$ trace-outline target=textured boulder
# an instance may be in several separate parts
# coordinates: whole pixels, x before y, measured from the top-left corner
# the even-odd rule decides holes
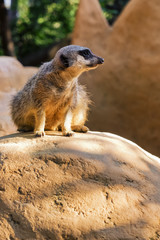
[[[16,134],[0,137],[0,239],[29,240],[35,239],[40,240],[50,239],[59,240],[68,239],[89,240],[102,239],[109,240],[128,239],[132,240],[139,239],[159,239],[160,199],[160,160],[152,155],[146,152],[135,144],[115,135],[107,133],[100,133],[76,134],[71,138],[60,136],[61,133],[49,133],[43,138],[34,138],[32,134]]]
[[[23,67],[21,63],[14,58],[10,57],[0,57],[0,106],[0,110],[1,114],[0,119],[0,136],[2,136],[6,134],[12,133],[16,131],[16,127],[13,124],[10,117],[9,108],[9,103],[11,99],[11,98],[16,92],[17,91],[22,88],[22,87],[29,77],[30,77],[37,72],[37,68],[33,67]]]
[[[105,62],[103,66],[82,76],[82,81],[87,84],[87,87],[91,93],[94,104],[89,117],[89,125],[92,130],[108,131],[112,132],[132,140],[149,151],[160,156],[160,150],[159,146],[160,138],[159,134],[160,130],[160,93],[160,43],[160,33],[159,29],[160,15],[160,4],[159,0],[147,1],[149,0],[131,0],[115,23],[112,28],[103,20],[102,11],[100,11],[98,0],[94,0],[92,5],[89,0],[81,0],[78,11],[73,37],[73,43],[90,47],[95,52],[104,58]]]

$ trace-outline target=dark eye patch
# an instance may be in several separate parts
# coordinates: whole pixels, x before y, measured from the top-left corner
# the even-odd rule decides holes
[[[87,49],[79,51],[79,55],[83,56],[85,59],[88,59],[92,57],[92,53]]]

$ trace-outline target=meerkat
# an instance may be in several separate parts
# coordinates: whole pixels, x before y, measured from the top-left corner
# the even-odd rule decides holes
[[[90,101],[84,87],[78,83],[78,78],[83,72],[95,69],[98,65],[103,63],[104,59],[93,54],[89,48],[74,45],[70,45],[60,49],[52,60],[43,64],[37,73],[31,78],[28,81],[23,88],[13,98],[11,102],[11,115],[13,120],[19,131],[25,132],[28,131],[34,131],[35,135],[40,137],[45,135],[45,130],[56,130],[60,128],[64,136],[72,136],[74,132],[87,132],[88,128],[84,124],[87,118],[88,106]]]

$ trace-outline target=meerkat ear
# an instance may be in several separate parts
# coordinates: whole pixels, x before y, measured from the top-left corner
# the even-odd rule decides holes
[[[69,66],[69,59],[65,56],[62,54],[61,53],[60,59],[65,68],[68,68]]]

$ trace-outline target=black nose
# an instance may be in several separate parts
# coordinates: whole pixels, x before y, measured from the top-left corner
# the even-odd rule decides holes
[[[103,64],[104,63],[104,59],[99,57],[98,60],[98,64]]]

